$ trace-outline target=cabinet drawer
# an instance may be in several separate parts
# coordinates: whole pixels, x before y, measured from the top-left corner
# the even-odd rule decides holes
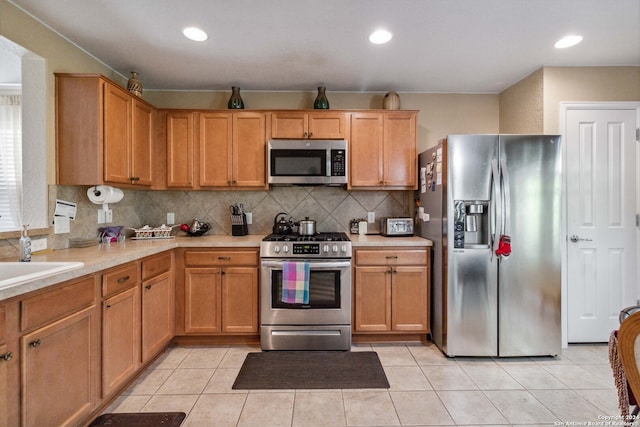
[[[195,252],[191,251],[185,252],[185,266],[215,266],[238,265],[258,265],[258,261],[259,259],[257,250],[248,250],[246,251],[217,251]]]
[[[172,252],[168,252],[166,253],[147,258],[142,261],[142,281],[145,281],[149,279],[171,270],[172,266]]]
[[[56,289],[21,301],[21,330],[25,330],[40,326],[72,313],[82,308],[95,304],[96,298],[96,278],[91,276],[58,288]]]
[[[427,251],[423,249],[416,249],[414,250],[356,250],[355,262],[357,266],[368,265],[427,265]]]
[[[138,263],[131,263],[110,271],[102,275],[102,289],[103,297],[107,297],[134,286],[138,283]]]

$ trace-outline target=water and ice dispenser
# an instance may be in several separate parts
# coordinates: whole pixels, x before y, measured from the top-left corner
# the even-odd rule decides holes
[[[487,248],[489,245],[489,201],[465,200],[456,200],[454,203],[454,248],[467,248],[471,249],[476,248]]]

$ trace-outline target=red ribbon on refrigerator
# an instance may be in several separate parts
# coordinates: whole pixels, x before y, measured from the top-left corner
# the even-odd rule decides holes
[[[507,257],[511,254],[511,237],[507,235],[501,235],[498,247],[495,254]]]

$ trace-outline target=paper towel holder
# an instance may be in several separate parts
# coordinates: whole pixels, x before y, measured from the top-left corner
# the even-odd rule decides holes
[[[109,186],[105,185],[97,185],[87,189],[87,195],[89,199],[92,203],[102,205],[103,210],[109,210],[109,203],[116,203],[123,199],[124,194],[123,194],[122,190]]]

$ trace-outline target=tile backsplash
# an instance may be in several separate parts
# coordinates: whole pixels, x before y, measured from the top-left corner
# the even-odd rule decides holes
[[[135,228],[145,225],[156,226],[166,223],[167,213],[174,213],[176,223],[191,223],[196,217],[200,221],[211,223],[211,230],[208,234],[231,235],[230,205],[242,203],[246,211],[253,213],[253,223],[248,226],[249,234],[267,234],[271,232],[275,215],[284,211],[297,220],[309,218],[317,222],[316,231],[342,231],[348,233],[350,220],[354,218],[367,218],[367,212],[375,212],[376,219],[389,216],[409,216],[414,192],[408,191],[350,191],[336,187],[274,187],[267,191],[156,191],[124,190],[124,199],[108,206],[113,212],[113,223],[102,225],[97,224],[97,212],[101,207],[90,202],[86,196],[87,187],[75,186],[49,186],[49,217],[52,218],[56,199],[78,203],[77,218],[71,222],[71,233],[54,235],[52,226],[48,239],[48,247],[54,249],[68,248],[68,239],[78,237],[83,238],[97,236],[98,227],[113,225]],[[0,240],[0,257],[10,256],[14,248],[17,257],[17,239]]]

